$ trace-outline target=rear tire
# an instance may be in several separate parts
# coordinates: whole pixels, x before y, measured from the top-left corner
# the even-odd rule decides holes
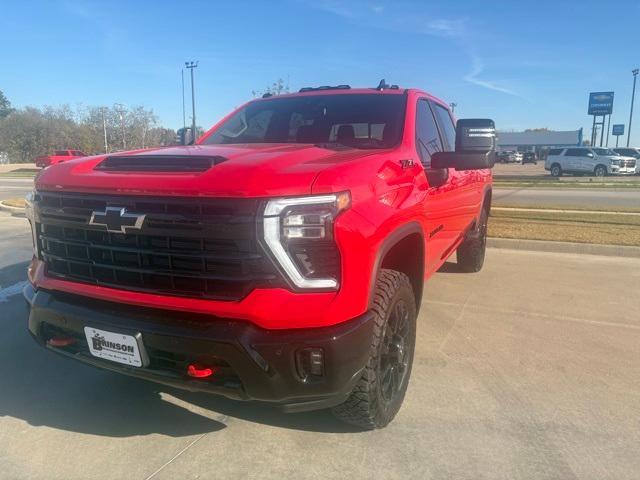
[[[557,164],[553,164],[550,169],[550,172],[553,177],[558,177],[562,176],[562,169],[559,164],[555,163]]]
[[[488,216],[487,209],[483,208],[477,225],[475,229],[467,234],[467,236],[457,249],[457,263],[460,270],[467,273],[473,273],[481,270],[484,262],[486,247],[487,230]]]
[[[415,345],[417,311],[413,289],[409,279],[406,274],[393,270],[381,269],[377,280],[372,310],[374,314],[374,328],[369,359],[362,376],[347,400],[332,409],[334,415],[340,420],[364,429],[384,428],[395,416],[403,403],[412,367]]]

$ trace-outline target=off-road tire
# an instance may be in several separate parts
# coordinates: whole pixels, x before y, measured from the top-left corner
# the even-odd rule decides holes
[[[558,177],[562,176],[562,169],[560,165],[556,163],[556,164],[551,165],[550,170],[550,174],[554,177]]]
[[[363,429],[373,429],[385,427],[395,416],[401,407],[406,391],[412,367],[415,345],[417,311],[413,289],[409,279],[406,275],[395,270],[381,269],[376,283],[372,311],[374,315],[374,328],[368,361],[362,376],[346,401],[332,409],[334,415],[341,420]],[[389,341],[397,337],[395,333],[399,311],[406,308],[406,337],[403,342],[403,348],[389,349]],[[398,368],[395,372],[402,375],[388,390],[388,374],[394,379],[394,371],[388,371],[391,358],[400,357],[398,350],[402,352],[402,358],[405,363],[404,369]]]
[[[469,273],[478,272],[482,269],[484,263],[486,248],[487,228],[488,216],[487,209],[483,208],[481,212],[479,221],[475,229],[468,233],[464,241],[459,246],[457,250],[457,260],[458,268],[463,272]]]

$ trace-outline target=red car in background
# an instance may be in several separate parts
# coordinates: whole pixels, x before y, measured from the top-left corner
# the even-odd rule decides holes
[[[44,168],[55,164],[73,159],[87,156],[87,154],[79,150],[56,150],[53,155],[40,156],[35,159],[35,163],[37,167]]]

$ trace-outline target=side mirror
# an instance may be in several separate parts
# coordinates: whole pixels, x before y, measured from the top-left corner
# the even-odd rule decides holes
[[[193,142],[192,129],[190,128],[182,128],[177,131],[177,143],[180,145],[189,145]]]
[[[496,142],[495,125],[492,119],[462,119],[457,121],[455,152],[438,152],[432,155],[431,164],[432,168],[453,168],[460,170],[488,169],[494,166],[496,157],[495,148]]]
[[[592,152],[587,152],[586,156],[590,158],[593,158],[594,156]]]

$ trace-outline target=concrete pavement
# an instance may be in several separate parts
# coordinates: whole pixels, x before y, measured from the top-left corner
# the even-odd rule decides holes
[[[33,178],[6,178],[0,177],[0,200],[4,200],[12,198],[24,198],[25,195],[33,189]]]
[[[15,295],[0,303],[0,473],[1,478],[52,479],[295,478],[546,479],[633,479],[640,469],[637,447],[640,442],[640,297],[636,291],[640,280],[640,260],[489,249],[485,268],[480,274],[459,274],[451,262],[426,285],[420,318],[414,371],[404,405],[395,421],[385,430],[362,433],[340,424],[325,412],[285,415],[267,407],[174,390],[85,366],[56,356],[37,347],[25,330],[26,309],[21,298]],[[3,289],[23,280],[31,246],[25,220],[0,214],[0,302]]]

